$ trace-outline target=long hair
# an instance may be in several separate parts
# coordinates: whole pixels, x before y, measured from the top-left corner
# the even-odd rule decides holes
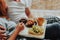
[[[3,16],[7,17],[7,9],[6,4],[4,0],[0,0],[0,17]]]
[[[13,1],[18,1],[19,2],[21,0],[15,0]]]

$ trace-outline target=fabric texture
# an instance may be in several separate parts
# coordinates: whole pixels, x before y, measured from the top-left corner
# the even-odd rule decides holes
[[[47,21],[46,30],[45,35],[45,39],[51,39],[55,40],[60,38],[60,18],[59,18],[55,16],[45,16],[45,18]]]
[[[4,18],[0,18],[0,25],[2,25],[5,29],[6,27],[6,31],[5,34],[7,35],[11,35],[12,33],[10,32],[14,31],[15,27],[16,27],[16,23],[12,21],[9,21]]]

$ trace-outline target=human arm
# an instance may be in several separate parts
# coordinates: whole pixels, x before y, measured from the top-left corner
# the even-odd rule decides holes
[[[5,22],[3,18],[0,18],[0,38],[3,38],[7,36],[5,34],[6,30],[5,26],[4,22]]]
[[[16,27],[15,31],[13,33],[8,40],[15,40],[17,35],[20,33],[18,32],[21,32],[24,28],[23,23],[19,23]]]
[[[27,6],[25,9],[25,12],[28,17],[28,18],[32,18],[33,17],[31,13],[29,8]]]

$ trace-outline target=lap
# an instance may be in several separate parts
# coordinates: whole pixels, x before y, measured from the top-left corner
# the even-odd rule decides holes
[[[47,25],[46,27],[46,31],[45,38],[51,39],[58,38],[59,38],[60,34],[60,24],[58,23],[54,23],[50,25]]]

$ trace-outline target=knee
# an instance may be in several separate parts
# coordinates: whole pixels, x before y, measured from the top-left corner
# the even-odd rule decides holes
[[[55,29],[60,28],[60,24],[58,23],[53,23],[51,24],[47,24],[46,28],[54,28],[52,29],[57,28]]]
[[[48,36],[50,38],[57,38],[59,33],[60,24],[56,23],[49,25],[46,27],[46,36]],[[52,35],[53,35],[53,36],[52,37]]]

